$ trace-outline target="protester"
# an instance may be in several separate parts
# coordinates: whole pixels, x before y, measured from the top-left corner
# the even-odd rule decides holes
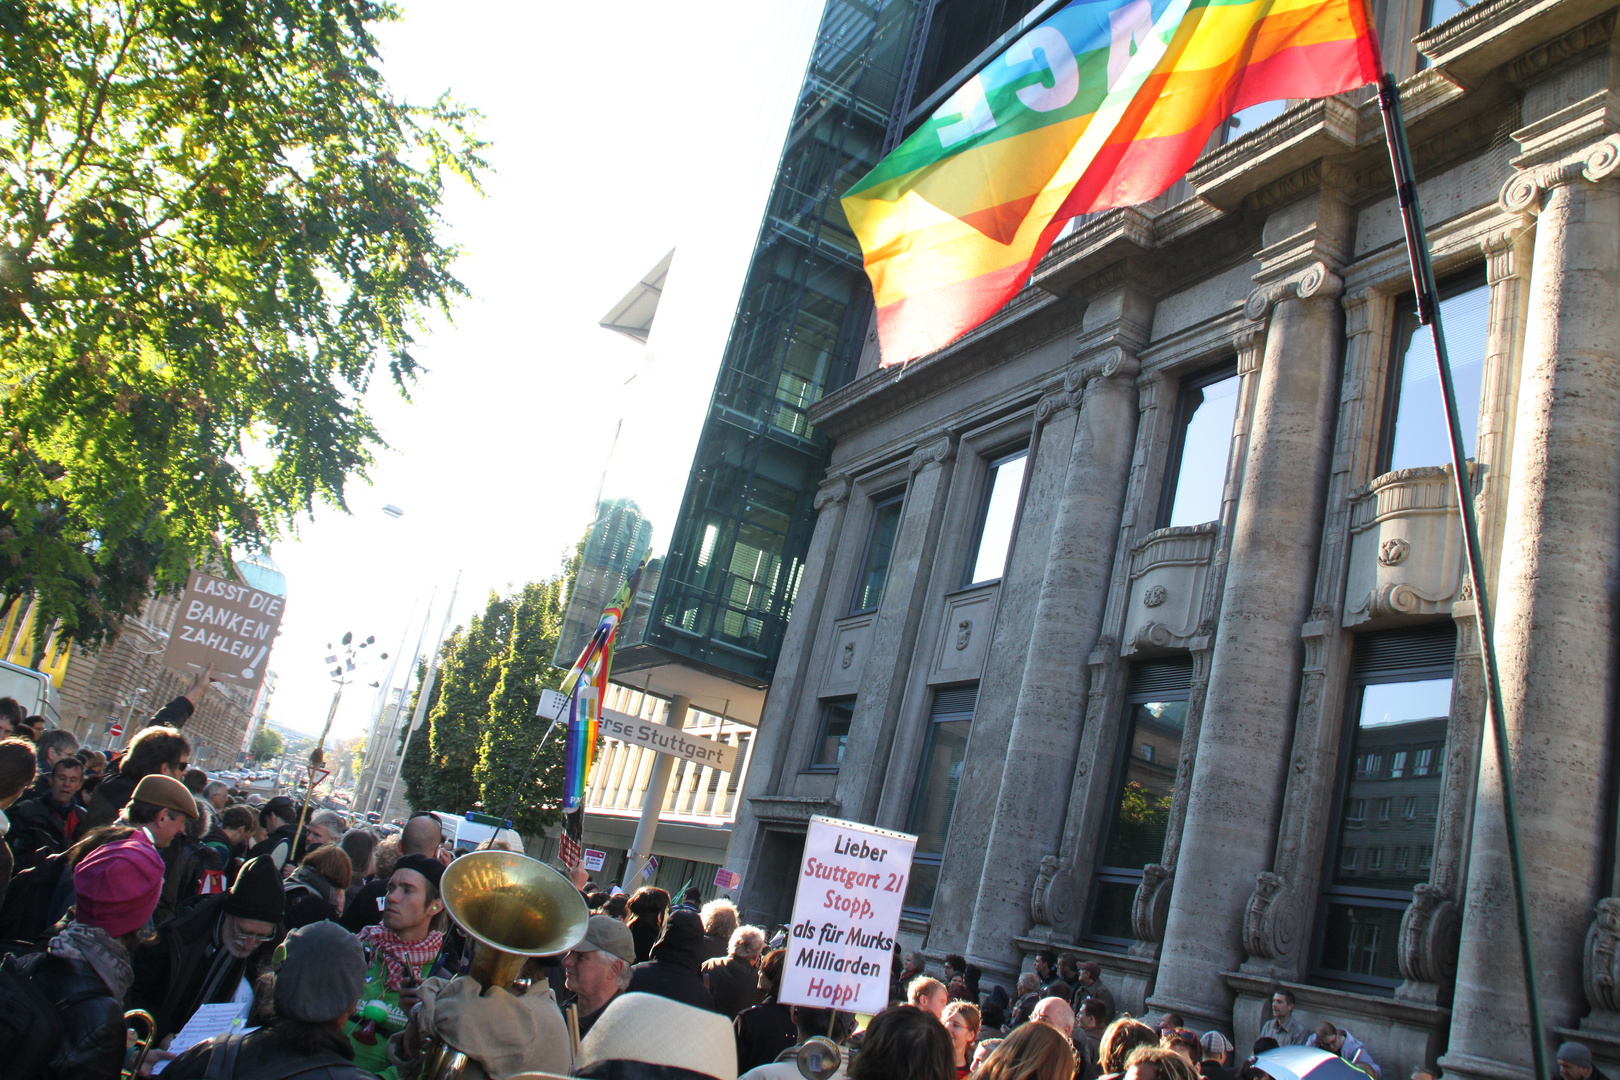
[[[256,815],[246,807],[233,805],[225,808],[216,819],[203,838],[203,842],[216,851],[227,866],[227,876],[232,878],[239,862],[246,859],[247,840],[254,830],[257,823]]]
[[[355,937],[332,923],[321,922],[293,930],[284,940],[285,957],[273,976],[273,1023],[249,1034],[217,1037],[190,1049],[167,1064],[162,1074],[165,1080],[229,1080],[252,1077],[296,1077],[300,1080],[372,1080],[372,1075],[354,1066],[352,1047],[343,1030],[363,989],[365,966],[364,952]]]
[[[978,1007],[965,1001],[954,1001],[946,1006],[942,1018],[953,1047],[958,1080],[967,1077],[971,1071],[971,1048],[980,1031],[981,1021]]]
[[[981,1040],[977,1045],[970,1066],[971,1073],[977,1073],[984,1063],[997,1047],[1002,1044],[1004,1038],[989,1038]]]
[[[1093,1080],[1101,1074],[1101,1039],[1107,1025],[1105,1005],[1096,998],[1086,998],[1076,1015],[1073,1039],[1081,1066],[1081,1080]]]
[[[728,955],[722,959],[711,959],[702,965],[702,975],[713,999],[715,1010],[734,1020],[746,1009],[758,1004],[764,996],[758,985],[758,961],[764,949],[764,933],[760,927],[743,926],[734,929],[729,942]]]
[[[77,755],[84,765],[83,782],[79,796],[87,805],[105,771],[107,763],[106,755],[99,751],[82,748]]]
[[[901,1005],[886,1010],[875,1017],[866,1029],[859,1052],[850,1066],[848,1074],[851,1080],[954,1080],[957,1074],[950,1039],[943,1025],[933,1016],[911,1005]],[[1040,1080],[1070,1080],[1070,1077],[1044,1077]]]
[[[1029,1020],[1035,1007],[1041,999],[1039,976],[1030,972],[1023,972],[1017,979],[1016,988],[1018,996],[1009,1025],[1009,1030],[1017,1028]]]
[[[1157,1047],[1159,1043],[1159,1033],[1138,1020],[1125,1016],[1117,1019],[1108,1026],[1101,1039],[1100,1066],[1105,1077],[1123,1074],[1130,1054],[1141,1047]]]
[[[1034,1022],[1023,1025],[1001,1042],[974,1074],[976,1080],[1074,1080],[1077,1065],[1072,1044],[1067,1037],[1047,1023]]]
[[[320,846],[337,843],[344,834],[346,826],[342,815],[332,810],[322,810],[311,814],[307,822],[304,837],[304,851],[311,851]]]
[[[622,994],[609,1006],[583,1042],[573,1075],[591,1080],[662,1080],[669,1077],[684,1080],[738,1080],[738,1065],[724,1018],[713,1012],[690,1007],[659,995]]]
[[[265,839],[250,848],[249,858],[269,857],[279,873],[290,874],[289,863],[296,865],[297,822],[299,815],[298,807],[286,796],[276,796],[268,801],[259,811],[260,826],[265,832]]]
[[[346,894],[352,876],[350,858],[336,845],[324,845],[310,850],[285,886],[286,900],[285,925],[290,929],[325,920],[336,922],[342,913]]]
[[[638,963],[647,961],[650,957],[651,947],[658,940],[670,903],[669,894],[661,888],[648,886],[638,889],[628,901],[629,925],[636,944],[636,957]]]
[[[0,741],[0,839],[4,839],[10,830],[10,822],[5,812],[23,793],[35,775],[35,757],[32,744],[23,739],[8,738]],[[13,871],[12,853],[8,844],[0,843],[0,904],[4,901]]]
[[[1307,1045],[1312,1036],[1303,1023],[1294,1015],[1295,997],[1292,991],[1279,987],[1273,994],[1271,1000],[1272,1019],[1265,1022],[1260,1028],[1259,1037],[1268,1037],[1276,1040],[1278,1046]]]
[[[1307,1045],[1318,1047],[1336,1055],[1368,1073],[1376,1080],[1381,1077],[1381,1069],[1358,1039],[1329,1021],[1323,1021],[1317,1028]]]
[[[632,935],[624,923],[605,915],[590,916],[584,937],[564,958],[562,964],[565,975],[565,988],[576,995],[573,1007],[577,1012],[576,1024],[581,1038],[588,1033],[609,1003],[628,988],[635,951]]]
[[[350,859],[352,875],[345,897],[345,910],[376,873],[376,857],[377,841],[375,835],[365,829],[350,829],[344,833],[338,845]]]
[[[1198,1080],[1196,1069],[1183,1055],[1167,1047],[1159,1046],[1144,1046],[1132,1051],[1126,1062],[1125,1080]]]
[[[124,1063],[126,1040],[123,999],[129,990],[132,976],[129,952],[156,906],[162,885],[163,861],[148,844],[129,837],[99,847],[80,860],[73,872],[77,903],[73,920],[51,939],[45,951],[15,961],[22,974],[51,1002],[56,1003],[63,1024],[62,1036],[54,1047],[32,1046],[21,1048],[46,1066],[42,1076],[54,1080],[117,1076]],[[28,1061],[10,1060],[7,1069],[20,1076],[37,1075]],[[0,1003],[0,1008],[15,1008],[18,1003]]]
[[[1175,1028],[1161,1034],[1161,1045],[1183,1057],[1189,1065],[1198,1066],[1202,1058],[1202,1048],[1196,1033],[1184,1028]]]
[[[1077,964],[1075,988],[1072,1003],[1078,1012],[1085,999],[1089,998],[1099,1001],[1104,1007],[1105,1014],[1103,1020],[1105,1024],[1113,1020],[1117,1012],[1113,993],[1101,980],[1101,966],[1092,960]]]
[[[64,755],[56,760],[50,771],[43,777],[47,785],[43,795],[17,802],[9,812],[11,827],[5,838],[12,850],[15,872],[26,870],[45,858],[66,850],[86,809],[78,797],[83,777],[83,764],[76,756]]]
[[[26,717],[26,712],[16,699],[9,696],[0,697],[0,736],[8,737],[18,727],[24,724]]]
[[[758,986],[765,995],[761,1003],[743,1011],[734,1022],[738,1069],[744,1072],[773,1061],[784,1050],[796,1044],[797,1032],[790,1009],[777,1001],[786,955],[785,949],[775,949],[765,954],[760,964]]]
[[[430,814],[415,814],[407,821],[399,837],[384,841],[378,848],[376,878],[359,891],[345,910],[341,923],[345,928],[357,933],[368,926],[375,925],[380,921],[389,881],[397,859],[406,855],[417,855],[437,860],[442,838],[442,828],[437,818]]]
[[[895,947],[896,961],[892,975],[889,998],[891,1002],[900,1002],[905,1000],[906,989],[910,982],[923,972],[923,964],[921,956],[915,952],[901,952],[897,943]]]
[[[212,805],[197,795],[191,799],[196,813],[184,822],[182,830],[171,842],[169,849],[164,852],[166,871],[164,891],[155,919],[161,923],[173,915],[181,905],[199,895],[210,895],[227,891],[225,871],[228,865],[216,849],[204,843],[202,838],[212,827]]]
[[[910,983],[906,989],[906,1002],[938,1018],[942,1018],[944,1009],[949,1000],[946,988],[940,981],[928,976],[919,976]]]
[[[229,787],[223,781],[211,780],[204,785],[201,795],[204,800],[210,803],[216,813],[223,812],[228,804]]]
[[[731,937],[740,922],[736,906],[729,900],[720,898],[703,905],[701,915],[704,932],[704,941],[702,947],[704,961],[727,957]]]
[[[71,732],[61,728],[56,728],[45,732],[36,739],[34,745],[37,775],[23,798],[30,800],[44,797],[48,792],[52,770],[57,762],[69,758],[75,758],[79,748],[77,737]]]
[[[628,908],[628,895],[621,893],[611,894],[603,906],[602,913],[627,924],[630,916]]]
[[[1157,1026],[1161,1037],[1169,1032],[1185,1027],[1185,1021],[1179,1013],[1171,1011],[1163,1014]]]
[[[658,940],[652,948],[649,961],[637,964],[632,970],[628,992],[658,994],[697,1008],[715,1010],[713,997],[704,983],[701,970],[704,934],[700,915],[694,910],[679,908],[668,915]]]
[[[136,835],[135,829],[114,825],[92,830],[62,853],[48,857],[32,868],[18,875],[0,907],[0,952],[31,952],[44,947],[53,927],[65,916],[75,901],[72,870],[84,857],[104,844],[125,840]]]
[[[1591,1052],[1584,1044],[1572,1041],[1566,1041],[1557,1049],[1556,1060],[1563,1080],[1606,1080],[1605,1075],[1596,1068]]]
[[[1061,996],[1067,1000],[1072,998],[1072,989],[1057,973],[1057,955],[1050,949],[1038,952],[1035,961],[1035,972],[1040,981],[1043,996]]]
[[[129,997],[131,1007],[144,1009],[153,1015],[159,1041],[181,1028],[201,1004],[250,1000],[252,983],[268,964],[284,905],[281,877],[270,860],[254,859],[245,864],[228,893],[199,899],[192,907],[159,926],[154,940],[138,945],[134,953],[134,980]]]
[[[357,937],[373,959],[366,973],[361,1009],[345,1028],[354,1046],[356,1064],[369,1071],[380,1072],[389,1066],[385,1047],[389,1038],[404,1029],[423,979],[439,964],[444,947],[447,918],[439,887],[444,867],[436,858],[413,854],[400,857],[390,878],[381,924],[365,927]]]
[[[1200,1040],[1201,1053],[1200,1072],[1205,1080],[1231,1080],[1232,1075],[1228,1067],[1231,1063],[1234,1046],[1221,1032],[1212,1030],[1205,1033]],[[1432,1076],[1427,1080],[1436,1080]]]
[[[702,901],[701,890],[694,886],[689,886],[682,892],[678,901],[673,904],[671,911],[689,911],[695,914],[701,914],[701,907]]]
[[[852,1013],[792,1005],[791,1010],[801,1046],[814,1037],[829,1038],[841,1048],[838,1070],[828,1080],[842,1080],[846,1075],[850,1057],[846,1046],[855,1029],[856,1019]],[[796,1062],[789,1059],[759,1066],[742,1075],[741,1080],[804,1080]]]
[[[88,803],[85,816],[78,826],[80,835],[92,828],[111,823],[128,804],[137,785],[148,776],[159,775],[175,778],[177,785],[189,766],[190,743],[176,728],[159,725],[145,728],[132,740],[115,776],[103,779]]]

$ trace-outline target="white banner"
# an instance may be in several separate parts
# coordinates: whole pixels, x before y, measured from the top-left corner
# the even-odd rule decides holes
[[[735,770],[738,748],[710,739],[690,734],[675,728],[612,710],[603,710],[599,719],[599,729],[602,736],[632,745],[645,747],[659,753],[678,757],[728,773]]]
[[[779,999],[783,1004],[795,1004],[875,1014],[887,1004],[894,944],[909,877],[916,837],[856,823],[816,816],[810,818],[794,904],[792,928]]]

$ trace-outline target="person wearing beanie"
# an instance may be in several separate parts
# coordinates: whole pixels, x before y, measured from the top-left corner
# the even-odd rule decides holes
[[[295,866],[301,853],[296,850],[296,837],[299,814],[298,807],[287,796],[276,796],[267,802],[259,811],[260,824],[267,834],[265,839],[250,849],[248,857],[269,857],[278,870],[290,875],[289,863]]]
[[[225,1080],[255,1076],[295,1076],[300,1080],[373,1080],[373,1075],[353,1065],[353,1047],[343,1031],[363,991],[366,964],[363,950],[356,938],[333,922],[321,921],[290,931],[279,950],[271,992],[275,1021],[249,1034],[219,1037],[197,1045],[173,1060],[162,1072],[166,1080],[202,1080],[216,1077]]]
[[[1557,1049],[1556,1058],[1562,1080],[1606,1080],[1605,1074],[1596,1068],[1593,1057],[1588,1047],[1581,1043],[1573,1041],[1566,1041]]]
[[[364,928],[356,937],[373,959],[365,975],[360,1010],[346,1027],[355,1051],[356,1064],[367,1071],[389,1075],[388,1041],[403,1030],[416,1003],[422,982],[439,967],[445,944],[446,910],[438,889],[445,866],[435,859],[421,854],[406,854],[398,859],[390,877],[380,924]]]
[[[129,999],[130,1007],[144,1009],[155,1017],[158,1041],[180,1029],[201,1004],[252,1000],[252,983],[267,968],[284,913],[284,894],[280,872],[271,860],[262,858],[246,862],[228,893],[206,897],[158,927],[156,939],[138,946],[134,955],[134,982]]]
[[[97,847],[82,858],[72,871],[77,900],[74,917],[49,943],[45,951],[14,961],[23,974],[58,1007],[63,1023],[63,1035],[56,1047],[48,1049],[44,1075],[51,1080],[117,1076],[123,1064],[125,1050],[124,997],[132,982],[130,951],[156,906],[161,892],[164,866],[160,857],[143,837],[133,836]]]

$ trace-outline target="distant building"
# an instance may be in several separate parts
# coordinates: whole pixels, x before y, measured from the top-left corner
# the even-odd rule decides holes
[[[574,587],[553,660],[556,666],[567,668],[576,660],[598,625],[600,613],[612,600],[648,548],[653,536],[653,524],[647,520],[635,502],[627,498],[598,502],[596,517],[589,529]],[[646,590],[650,596],[657,588],[654,580]]]

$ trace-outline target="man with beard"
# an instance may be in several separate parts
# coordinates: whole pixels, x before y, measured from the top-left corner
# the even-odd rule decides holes
[[[158,1042],[181,1028],[201,1004],[252,1001],[252,982],[266,968],[284,911],[284,893],[280,875],[272,861],[260,857],[245,863],[229,893],[208,897],[161,925],[154,940],[138,945],[134,953],[134,979],[129,998],[130,1007],[148,1010],[154,1017]]]

